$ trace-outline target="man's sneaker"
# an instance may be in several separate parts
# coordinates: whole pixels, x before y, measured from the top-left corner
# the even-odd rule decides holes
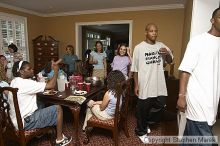
[[[63,135],[63,140],[62,140],[59,142],[56,141],[56,142],[55,146],[65,146],[69,144],[72,140],[72,137],[68,138],[67,137]]]
[[[145,144],[148,144],[149,143],[149,139],[148,139],[147,135],[142,135],[144,136],[138,136],[141,141]]]

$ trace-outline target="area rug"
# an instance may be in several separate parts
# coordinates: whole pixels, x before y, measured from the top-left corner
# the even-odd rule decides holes
[[[122,146],[140,146],[144,145],[135,134],[134,131],[134,130],[136,126],[136,120],[133,113],[128,116],[129,129],[129,133],[130,137],[128,138],[127,138],[122,130],[120,131],[119,138],[119,145]],[[109,131],[101,129],[94,129],[91,134],[90,141],[86,146],[113,146],[114,144],[112,137],[112,133]],[[151,125],[151,133],[148,135],[151,136],[158,136],[163,135],[163,123],[159,123],[157,124]],[[45,136],[38,139],[34,139],[30,144],[32,146],[50,146],[50,144],[48,138]],[[73,131],[74,130],[71,122],[66,122],[63,127],[64,131],[64,132],[67,136],[71,136]],[[83,143],[84,135],[81,130],[80,132],[80,141],[82,146],[84,145]],[[75,140],[73,136],[73,140],[71,144],[68,145],[70,146],[74,146],[74,142]],[[158,146],[160,145],[150,144],[148,145],[151,146]],[[83,126],[81,125],[80,125],[81,127]]]

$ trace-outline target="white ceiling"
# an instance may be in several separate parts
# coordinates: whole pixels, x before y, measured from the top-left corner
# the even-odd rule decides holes
[[[86,12],[114,9],[120,11],[122,8],[124,12],[126,9],[130,9],[140,7],[150,7],[155,6],[153,7],[160,6],[158,7],[165,6],[183,6],[185,2],[185,0],[0,0],[0,6],[11,8],[16,8],[25,11],[27,11],[41,15],[50,15],[62,13],[88,11]]]
[[[117,12],[128,11],[145,10],[166,9],[179,8],[183,8],[186,0],[0,0],[0,7],[3,7],[17,10],[41,16],[49,17],[52,16],[74,15],[83,14],[98,13]],[[121,25],[123,24],[114,25],[92,25],[86,26],[87,28],[107,31],[117,35],[127,35],[129,30],[128,25]]]

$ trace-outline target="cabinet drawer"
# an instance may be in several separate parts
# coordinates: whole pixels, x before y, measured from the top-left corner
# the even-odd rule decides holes
[[[54,47],[58,47],[58,42],[42,41],[40,42],[36,42],[34,43],[34,47],[45,47],[49,46]]]

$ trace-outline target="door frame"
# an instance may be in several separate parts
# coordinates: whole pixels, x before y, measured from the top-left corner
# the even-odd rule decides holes
[[[76,45],[75,43],[76,49],[76,54],[81,60],[82,58],[82,48],[81,50],[82,46],[82,26],[95,25],[103,25],[110,24],[108,25],[115,24],[128,24],[129,26],[129,48],[132,48],[132,32],[133,24],[133,20],[118,20],[114,21],[103,21],[87,22],[79,22],[75,23],[75,37],[76,35],[75,39]]]

